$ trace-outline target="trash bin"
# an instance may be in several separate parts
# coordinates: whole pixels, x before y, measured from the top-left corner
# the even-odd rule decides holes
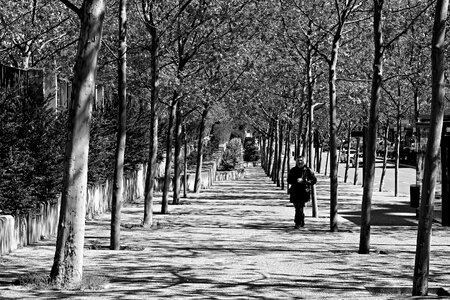
[[[420,202],[421,184],[413,184],[411,185],[410,186],[410,207],[414,208],[418,208],[420,203]]]

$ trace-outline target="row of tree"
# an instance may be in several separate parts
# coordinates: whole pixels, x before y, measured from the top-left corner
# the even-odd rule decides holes
[[[181,170],[181,151],[183,140],[197,141],[196,188],[198,192],[204,141],[213,124],[233,120],[250,128],[260,137],[265,153],[263,164],[274,180],[284,188],[281,157],[291,143],[311,162],[313,137],[315,130],[327,142],[330,153],[330,231],[338,231],[338,209],[337,149],[347,138],[346,132],[367,127],[367,134],[360,253],[368,253],[370,246],[370,209],[373,190],[374,168],[378,130],[402,119],[429,112],[439,94],[442,107],[442,92],[431,92],[431,49],[440,48],[430,43],[433,15],[445,21],[446,15],[435,13],[432,8],[447,10],[447,1],[394,0],[388,1],[339,0],[333,1],[172,0],[168,1],[143,0],[117,1],[106,13],[105,0],[61,1],[40,0],[36,1],[11,1],[3,7],[0,52],[0,59],[23,68],[49,66],[73,81],[72,105],[70,109],[65,162],[63,200],[57,249],[51,277],[57,284],[76,285],[81,281],[84,229],[84,202],[88,166],[90,103],[96,79],[117,86],[118,111],[111,240],[111,248],[119,248],[122,169],[126,152],[127,104],[138,108],[147,121],[141,125],[147,132],[148,170],[145,192],[144,225],[152,224],[155,167],[158,153],[165,152],[165,182],[162,200],[162,213],[168,213],[169,184],[173,172],[174,184],[173,202],[178,204]],[[424,203],[432,203],[434,189],[429,189],[423,194]],[[157,148],[164,127],[165,150]],[[439,117],[433,115],[433,128],[439,128]],[[71,57],[75,57],[75,68],[70,72]],[[430,165],[435,157],[431,156],[426,159]],[[423,177],[433,182],[434,176]],[[423,287],[418,293],[427,293]],[[79,35],[75,34],[78,25]]]

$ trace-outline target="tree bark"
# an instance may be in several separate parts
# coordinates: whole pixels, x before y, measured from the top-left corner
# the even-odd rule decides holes
[[[354,160],[355,162],[355,166],[354,179],[353,184],[356,185],[358,180],[359,162],[359,153],[360,143],[360,139],[358,136],[357,140],[356,149]]]
[[[205,106],[203,111],[202,114],[199,131],[198,143],[197,152],[196,173],[195,178],[195,184],[194,189],[196,194],[197,193],[199,192],[201,187],[201,175],[203,160],[203,140],[205,132],[205,129],[206,119],[208,115],[209,111],[209,106]]]
[[[440,145],[445,105],[445,80],[444,76],[445,70],[445,35],[449,1],[447,0],[438,0],[436,6],[432,42],[432,52],[431,57],[432,69],[432,94],[430,124],[425,160],[424,173],[422,185],[420,209],[415,261],[412,296],[426,296],[428,293],[428,283],[432,225],[433,217],[436,182],[438,174],[439,150]]]
[[[395,153],[396,153],[395,158],[395,162],[394,183],[394,196],[397,197],[398,193],[398,180],[399,180],[398,176],[399,170],[400,150],[400,141],[401,135],[400,116],[399,109],[398,107],[398,112],[396,126],[395,147]]]
[[[268,140],[264,137],[262,140],[262,146],[261,161],[261,165],[265,171],[266,168],[267,154],[266,146],[267,142],[265,141]]]
[[[379,192],[382,192],[382,190],[384,183],[384,179],[386,172],[387,166],[387,162],[388,146],[387,148],[388,138],[389,126],[389,122],[388,122],[385,129],[384,136],[384,146],[383,165],[380,180]]]
[[[178,205],[180,202],[181,177],[181,163],[182,131],[182,116],[180,106],[178,104],[176,113],[175,132],[175,145],[174,164],[174,168],[173,191],[173,204]]]
[[[350,157],[351,135],[351,123],[350,121],[348,125],[347,138],[347,148],[346,159],[345,170],[344,179],[344,183],[346,183],[348,179],[348,174]]]
[[[313,144],[312,142],[313,138],[313,130],[312,126],[313,122],[313,112],[314,88],[315,82],[313,78],[312,67],[312,59],[311,55],[312,51],[311,46],[307,46],[309,47],[307,54],[307,71],[308,93],[308,103],[307,136],[307,141],[306,145],[308,156],[308,165],[313,169],[313,150],[312,152]],[[318,207],[316,199],[316,189],[314,184],[311,188],[311,197],[312,213],[312,217],[318,217]]]
[[[286,125],[286,131],[287,129],[285,143],[285,148],[282,166],[281,175],[281,189],[284,190],[285,185],[284,176],[286,169],[289,170],[289,166],[290,146],[291,126],[290,125]]]
[[[281,187],[280,176],[282,160],[281,155],[282,157],[283,149],[283,141],[284,137],[283,132],[283,126],[282,122],[279,122],[279,128],[278,133],[279,131],[278,146],[278,155],[276,173],[276,181],[277,187]]]
[[[176,113],[178,104],[178,98],[179,96],[177,91],[174,91],[173,98],[170,105],[169,110],[169,123],[167,131],[166,150],[165,172],[164,179],[162,200],[161,207],[161,214],[168,214],[168,198],[171,181],[172,154],[173,137],[174,129],[174,124],[176,121]]]
[[[450,137],[443,134],[441,144],[442,144],[441,149],[441,160],[442,176],[441,180],[442,184],[441,196],[442,206],[442,226],[450,226],[450,168],[449,164],[450,154]]]
[[[150,140],[149,157],[146,174],[144,196],[145,196],[144,205],[144,213],[143,226],[151,226],[153,222],[153,205],[155,181],[157,168],[156,164],[158,147],[158,126],[159,120],[157,114],[157,104],[159,96],[159,39],[157,29],[154,22],[152,8],[145,8],[144,4],[143,12],[149,10],[144,16],[147,27],[151,37],[150,60],[150,70],[151,74],[150,85],[151,89],[150,94]]]
[[[276,183],[277,181],[278,163],[279,149],[278,145],[279,145],[279,122],[278,118],[275,122],[274,127],[274,132],[275,130],[274,137],[274,152],[272,168],[271,173],[271,178],[273,183]]]
[[[302,142],[303,144],[304,139],[302,139],[304,127],[303,129],[303,120],[304,118],[303,109],[301,109],[300,114],[299,121],[298,136],[296,141],[297,145],[297,146],[294,159],[300,156],[302,147]]]
[[[145,198],[144,203],[144,215],[143,226],[152,226],[153,222],[153,211],[155,180],[157,168],[156,159],[157,159],[158,143],[158,133],[159,119],[156,114],[156,110],[154,107],[151,111],[151,118],[150,139],[149,162],[147,165],[144,194]],[[150,105],[153,106],[153,103]]]
[[[266,173],[270,178],[270,172],[272,164],[273,154],[274,135],[274,128],[273,121],[270,121],[269,137],[268,146],[268,158],[267,165]]]
[[[97,65],[97,59],[102,37],[102,29],[105,12],[105,4],[103,0],[85,0],[79,15],[81,20],[80,33],[72,83],[72,92],[69,110],[68,131],[67,135],[64,168],[63,187],[61,201],[61,206],[54,260],[50,276],[51,281],[56,285],[71,288],[80,286],[82,280],[85,221],[85,207],[87,195],[87,181],[90,119],[92,101],[94,97],[95,83],[95,76]]]
[[[183,197],[186,198],[187,198],[187,157],[188,156],[187,149],[187,143],[186,128],[187,127],[183,126],[183,130],[184,152],[184,166],[183,179],[184,177],[183,184]]]
[[[373,24],[374,32],[374,55],[373,72],[371,92],[371,101],[367,134],[367,141],[366,150],[367,156],[365,157],[366,163],[364,178],[364,183],[361,213],[361,225],[359,249],[358,253],[363,254],[368,254],[370,250],[370,226],[371,206],[375,173],[375,156],[376,150],[377,128],[378,120],[382,78],[383,50],[382,46],[383,42],[382,27],[382,12],[384,0],[374,0],[374,20]]]
[[[329,94],[330,108],[329,106],[330,120],[329,152],[330,154],[330,232],[338,232],[338,175],[337,152],[337,147],[336,136],[337,132],[336,127],[336,70],[339,47],[340,31],[338,30],[334,36],[331,55],[331,59],[329,63]]]
[[[123,182],[124,164],[126,141],[127,102],[127,62],[126,58],[127,42],[126,36],[127,34],[127,0],[120,0],[119,5],[120,9],[119,14],[119,53],[118,80],[119,102],[119,114],[118,121],[117,142],[115,156],[115,170],[114,174],[111,216],[111,237],[110,246],[111,250],[120,250],[120,233],[121,211],[123,200]]]

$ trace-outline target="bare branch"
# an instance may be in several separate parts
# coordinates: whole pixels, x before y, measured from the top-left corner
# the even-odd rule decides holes
[[[393,38],[387,43],[383,46],[383,53],[385,48],[386,49],[390,47],[390,45],[400,38],[402,35],[406,34],[408,30],[412,27],[419,17],[429,9],[434,3],[434,1],[430,1],[430,3],[412,19],[410,23],[400,32]]]
[[[81,20],[82,14],[82,12],[80,8],[76,7],[73,3],[68,0],[60,0],[65,6],[77,14],[77,15]]]
[[[359,79],[355,78],[357,79],[349,78],[337,78],[336,81],[354,82],[362,82],[364,83],[371,82],[371,79]]]
[[[119,58],[115,52],[116,51],[113,51],[107,42],[103,39],[102,38],[102,43],[107,49],[113,57],[117,60],[119,59]]]
[[[64,49],[69,47],[70,46],[74,44],[78,41],[78,38],[69,43],[61,47],[60,47],[49,54],[41,58],[40,59],[33,62],[33,66],[37,65],[39,62],[49,57],[51,57],[55,54]]]

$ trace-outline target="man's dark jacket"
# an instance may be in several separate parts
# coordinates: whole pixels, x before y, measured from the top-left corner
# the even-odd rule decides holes
[[[295,165],[289,172],[287,182],[292,186],[289,190],[290,198],[290,202],[297,203],[304,203],[309,201],[310,195],[310,187],[316,183],[317,179],[313,171],[309,168],[305,166],[301,168]],[[303,178],[303,182],[298,184],[297,180],[299,178]]]

